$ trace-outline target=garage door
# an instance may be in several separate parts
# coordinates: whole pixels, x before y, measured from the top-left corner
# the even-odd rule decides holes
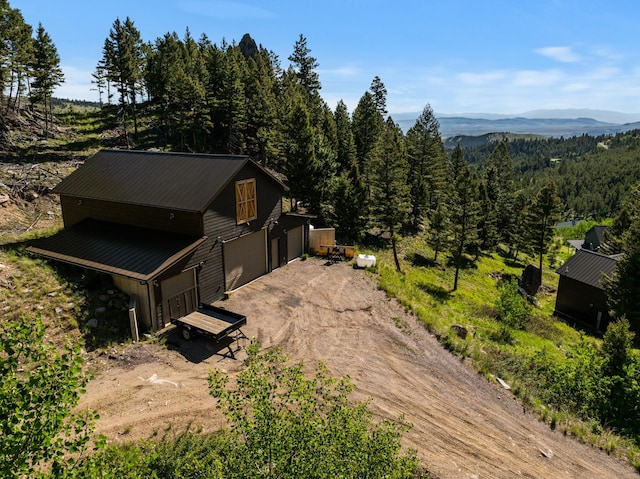
[[[228,242],[225,242],[223,246],[224,250],[225,280],[226,290],[230,291],[266,273],[267,269],[266,230],[259,231]]]
[[[301,256],[303,253],[303,225],[295,228],[288,230],[287,237],[287,260],[290,261]]]

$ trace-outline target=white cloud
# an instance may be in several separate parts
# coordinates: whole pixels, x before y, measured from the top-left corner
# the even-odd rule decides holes
[[[85,70],[69,65],[62,64],[61,67],[63,71],[65,81],[60,86],[56,88],[53,94],[56,98],[71,99],[93,101],[98,101],[98,95],[97,91],[93,91],[95,85],[91,83],[93,71]]]
[[[548,47],[536,49],[535,52],[541,55],[552,59],[559,62],[566,63],[572,63],[580,61],[580,56],[572,51],[571,47],[563,46],[559,46],[557,47]]]
[[[546,70],[542,71],[532,70],[522,70],[514,72],[513,85],[520,87],[531,87],[550,86],[556,84],[562,80],[563,74],[556,70]]]

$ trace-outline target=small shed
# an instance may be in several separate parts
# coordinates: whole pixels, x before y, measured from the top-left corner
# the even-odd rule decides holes
[[[605,330],[611,319],[607,302],[607,297],[605,289],[605,278],[612,276],[615,271],[617,263],[621,255],[606,256],[586,249],[581,249],[557,270],[559,278],[555,309],[555,315],[580,322],[597,330]]]

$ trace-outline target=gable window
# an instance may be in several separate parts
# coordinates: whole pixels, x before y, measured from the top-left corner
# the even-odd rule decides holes
[[[240,224],[248,222],[257,218],[256,180],[253,178],[235,182],[236,200],[236,206],[237,224]]]

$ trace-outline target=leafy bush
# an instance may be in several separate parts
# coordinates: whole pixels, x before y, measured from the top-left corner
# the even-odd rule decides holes
[[[0,477],[7,479],[14,478],[33,477],[49,469],[58,477],[73,464],[75,455],[86,450],[95,417],[91,412],[84,415],[73,412],[88,380],[81,370],[80,344],[67,344],[60,352],[51,341],[45,340],[45,329],[39,318],[31,319],[22,317],[18,319],[7,318],[0,322],[0,432]]]
[[[520,294],[517,281],[512,279],[501,284],[499,297],[496,304],[500,321],[513,328],[522,329],[526,325],[530,312],[530,307],[525,298]]]
[[[212,396],[218,399],[218,406],[231,423],[231,448],[224,457],[225,477],[332,478],[341,477],[376,478],[412,478],[417,470],[418,461],[414,452],[400,454],[402,433],[410,428],[401,416],[397,421],[385,421],[374,423],[366,401],[350,406],[348,397],[353,388],[347,376],[336,380],[328,376],[325,366],[321,363],[313,377],[306,378],[303,362],[289,364],[288,358],[277,348],[258,355],[258,344],[253,344],[247,350],[246,369],[238,375],[235,388],[229,388],[229,377],[218,369],[211,373],[209,379]]]

